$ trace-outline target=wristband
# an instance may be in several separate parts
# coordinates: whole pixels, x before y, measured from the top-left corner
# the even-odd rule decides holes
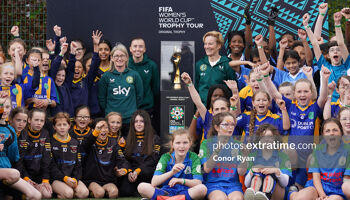
[[[29,177],[25,177],[24,176],[23,180],[27,181],[31,179]]]
[[[269,74],[265,75],[263,76],[265,77],[269,77]]]
[[[346,22],[350,22],[350,17],[349,19],[345,19]]]
[[[254,173],[252,169],[251,167],[250,171],[254,176]]]
[[[193,86],[193,85],[192,81],[190,84],[186,84],[187,86],[188,87]]]
[[[325,13],[320,13],[320,15],[325,16]]]
[[[307,28],[312,28],[308,25],[304,26]]]
[[[3,107],[3,104],[0,104],[0,107]]]
[[[258,46],[258,50],[259,49],[263,48],[263,46]]]
[[[259,82],[263,80],[264,79],[260,78],[262,79],[255,79]]]
[[[138,176],[140,174],[141,170],[142,169],[139,168],[135,169],[135,171],[137,174]]]
[[[350,105],[344,105],[345,107],[350,108]]]
[[[183,184],[184,186],[186,182],[184,178],[183,179]]]
[[[341,28],[341,27],[340,23],[339,25],[335,25],[335,28]]]
[[[54,51],[49,51],[49,54],[52,55],[56,52]]]
[[[42,179],[42,183],[49,183],[49,179]]]
[[[231,110],[235,111],[236,109],[237,111],[237,107],[233,106],[230,106]]]
[[[60,53],[59,56],[63,57],[65,56]]]
[[[198,119],[194,114],[193,119],[197,120]]]

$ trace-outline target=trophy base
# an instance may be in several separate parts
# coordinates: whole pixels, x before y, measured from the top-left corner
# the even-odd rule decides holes
[[[175,89],[173,90],[181,90],[181,84],[179,83],[175,83],[173,88]]]

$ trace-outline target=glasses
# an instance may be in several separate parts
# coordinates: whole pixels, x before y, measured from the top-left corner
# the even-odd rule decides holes
[[[225,128],[229,127],[234,128],[236,124],[234,123],[223,123],[219,125]]]
[[[85,120],[90,119],[90,116],[77,116],[76,118],[80,120]]]
[[[125,55],[114,55],[112,58],[116,59],[121,58],[122,59],[126,57]]]
[[[335,51],[339,52],[341,50],[338,48],[331,48],[330,47],[329,52],[337,52]]]
[[[85,49],[81,48],[77,48],[76,51],[83,51]]]

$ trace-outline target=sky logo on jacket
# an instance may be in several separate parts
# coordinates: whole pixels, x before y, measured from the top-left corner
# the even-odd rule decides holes
[[[117,88],[113,88],[113,95],[123,95],[128,96],[128,95],[130,91],[130,87],[127,88],[119,86]]]

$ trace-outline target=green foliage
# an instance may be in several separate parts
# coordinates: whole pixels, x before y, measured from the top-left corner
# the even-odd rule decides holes
[[[334,36],[335,35],[334,28],[334,23],[333,14],[339,11],[341,11],[342,8],[346,7],[350,7],[350,0],[328,0],[328,7],[329,27],[329,34],[330,38]],[[343,18],[341,22],[343,33],[345,29],[345,19]]]

